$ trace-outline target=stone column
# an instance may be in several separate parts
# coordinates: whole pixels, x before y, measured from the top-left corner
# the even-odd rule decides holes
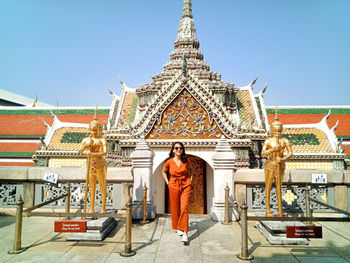
[[[350,209],[348,210],[348,190],[346,185],[335,185],[334,189],[335,199],[335,207],[346,211],[349,211]]]
[[[133,205],[136,206],[143,198],[143,188],[145,184],[148,189],[147,196],[147,219],[154,219],[156,215],[156,208],[154,205],[152,187],[152,172],[154,153],[150,148],[148,144],[143,137],[137,144],[135,150],[130,157],[132,161],[133,187]],[[142,219],[142,205],[133,215],[133,219]]]
[[[33,206],[34,206],[35,196],[35,183],[33,182],[23,182],[23,194],[24,208],[29,208]]]
[[[230,220],[235,221],[239,220],[239,214],[235,208],[234,191],[234,185],[235,159],[236,157],[227,140],[223,135],[216,147],[215,152],[212,157],[213,162],[214,166],[214,190],[213,205],[211,209],[211,216],[213,220],[220,221],[224,221],[225,205],[225,191],[224,191],[227,183],[230,189],[229,195],[230,197],[229,214]]]

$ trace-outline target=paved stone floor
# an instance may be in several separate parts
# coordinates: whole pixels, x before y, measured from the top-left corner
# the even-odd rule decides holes
[[[177,235],[171,228],[171,219],[167,216],[161,216],[146,225],[135,224],[132,231],[133,249],[137,255],[127,258],[121,257],[119,253],[124,250],[125,228],[125,221],[119,221],[118,225],[103,242],[87,242],[65,241],[65,233],[53,233],[53,218],[26,217],[23,221],[22,247],[28,248],[25,252],[15,255],[11,255],[6,252],[13,247],[15,217],[0,216],[0,262],[129,262],[156,263],[173,262],[177,263],[188,262],[201,262],[205,263],[220,262],[242,262],[235,257],[240,253],[240,243],[241,231],[240,224],[235,222],[230,225],[223,225],[217,222],[213,222],[208,216],[198,215],[190,215],[189,246],[184,246]],[[254,256],[253,262],[281,262],[285,263],[310,262],[320,263],[325,262],[350,262],[350,222],[322,222],[316,224],[323,226],[323,239],[311,239],[309,245],[270,245],[254,226],[255,222],[250,221],[248,225],[249,239],[249,253]]]

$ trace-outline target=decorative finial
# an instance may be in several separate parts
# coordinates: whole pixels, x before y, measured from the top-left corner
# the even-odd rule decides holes
[[[252,87],[256,82],[258,79],[258,73],[255,78],[255,79],[248,85]]]
[[[196,31],[193,19],[192,10],[192,5],[191,0],[184,0],[183,5],[182,19],[181,19],[178,27],[177,36],[176,40],[174,44],[175,49],[183,49],[188,47],[198,49],[200,45],[196,35]]]
[[[95,111],[94,120],[98,121],[96,120],[98,120],[97,115],[97,103],[96,105]]]
[[[35,99],[32,104],[32,107],[35,107],[38,101],[38,97],[39,96],[35,95]]]
[[[268,83],[266,83],[262,91],[262,94],[265,93],[268,86]]]
[[[278,109],[276,104],[275,115],[275,117],[273,122],[272,123],[270,127],[271,127],[271,130],[278,130],[282,131],[283,129],[283,124],[279,121],[278,114]]]
[[[100,137],[102,134],[102,128],[103,128],[101,124],[98,120],[97,115],[97,103],[96,105],[94,119],[90,122],[89,126],[89,130],[92,131],[97,132],[98,137]]]
[[[121,85],[124,85],[124,81],[122,79],[121,75],[119,75],[119,80]]]
[[[191,0],[184,0],[183,7],[183,11],[182,18],[189,17],[189,18],[193,18],[192,11],[192,5]]]
[[[276,104],[275,112],[275,116],[274,120],[277,121],[279,121],[278,114],[278,109]]]

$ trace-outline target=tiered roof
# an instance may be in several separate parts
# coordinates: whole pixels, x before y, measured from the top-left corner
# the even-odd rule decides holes
[[[192,5],[190,0],[184,0],[182,16],[173,50],[170,55],[170,61],[164,65],[162,72],[152,77],[152,82],[141,86],[137,89],[131,89],[121,80],[122,90],[120,97],[110,90],[112,97],[112,104],[109,110],[104,110],[102,119],[108,120],[106,137],[109,142],[118,141],[120,147],[134,147],[141,137],[145,137],[152,147],[169,147],[174,140],[181,139],[187,146],[200,147],[215,147],[221,135],[230,139],[229,143],[235,147],[253,147],[253,140],[264,140],[268,135],[270,115],[270,110],[266,113],[263,97],[266,87],[257,94],[252,93],[256,79],[246,86],[238,87],[231,83],[223,82],[220,75],[210,70],[209,66],[203,59],[203,55],[199,49],[200,44],[197,38],[192,12]],[[66,115],[58,109],[53,113],[54,119],[53,123],[48,109],[44,119],[46,124],[42,123],[42,116],[30,116],[27,112],[21,124],[16,123],[11,116],[6,120],[6,125],[2,125],[2,134],[33,135],[38,137],[46,133],[45,140],[40,144],[41,150],[36,152],[34,158],[42,156],[83,158],[76,153],[82,139],[88,135],[88,123],[92,120],[93,112],[85,115],[78,111],[70,115]],[[314,123],[301,125],[296,123],[303,123],[300,118],[305,116],[299,112],[294,115],[285,113],[283,109],[279,109],[280,120],[285,126],[283,135],[291,141],[294,154],[293,158],[302,160],[319,159],[342,159],[344,155],[334,134],[335,126],[327,127],[327,117],[322,120],[312,121],[309,113],[304,123]],[[342,118],[348,118],[349,110],[346,115],[332,114],[328,123],[332,123],[334,118],[340,118],[340,127],[345,127],[345,135],[350,137],[350,130],[346,128],[349,122]],[[16,121],[21,120],[21,114],[17,114]],[[3,113],[0,122],[8,115]],[[319,119],[320,113],[315,114]]]
[[[0,166],[33,166],[35,165],[32,159],[33,154],[40,148],[43,146],[43,140],[47,131],[47,127],[51,127],[54,121],[51,114],[51,110],[61,122],[76,123],[88,123],[92,120],[94,112],[93,107],[52,107],[48,108],[40,107],[15,107],[0,107]],[[108,120],[109,109],[105,107],[99,110],[99,119],[106,121]]]
[[[327,122],[326,120],[327,127],[324,126],[323,130],[328,130],[332,131],[334,127],[333,131],[336,136],[337,142],[332,145],[342,143],[342,151],[345,145],[349,145],[345,150],[345,154],[347,154],[350,160],[350,124],[349,120],[350,112],[350,106],[284,106],[279,108],[279,117],[281,122],[283,122],[287,128],[290,124],[294,124],[298,123],[298,128],[295,129],[299,129],[303,126],[301,124],[319,123],[324,117],[328,115]],[[268,114],[268,118],[269,122],[272,122],[274,115],[274,107],[268,106],[266,110]],[[312,149],[315,153],[318,149]]]
[[[126,133],[130,130],[130,125],[134,122],[136,113],[137,113],[138,97],[136,93],[136,90],[129,87],[122,81],[121,82],[122,86],[121,97],[118,104],[113,109],[112,107],[108,126],[110,130],[115,130],[119,132]]]
[[[152,77],[152,82],[141,86],[135,90],[130,89],[123,83],[121,99],[116,115],[116,123],[112,124],[107,139],[117,138],[116,134],[130,134],[131,138],[136,139],[143,137],[154,137],[150,133],[156,125],[163,125],[164,115],[180,96],[186,92],[205,111],[211,126],[218,127],[217,134],[224,134],[227,138],[236,139],[256,138],[264,140],[266,136],[265,123],[263,118],[266,114],[265,109],[258,104],[253,92],[253,86],[257,79],[245,87],[239,88],[233,84],[221,81],[221,75],[211,71],[209,66],[203,59],[203,55],[199,49],[200,44],[197,37],[192,11],[192,4],[190,0],[184,0],[182,18],[179,24],[177,36],[173,50],[170,55],[170,61],[164,65],[162,72]],[[176,133],[181,137],[188,138],[183,134]]]

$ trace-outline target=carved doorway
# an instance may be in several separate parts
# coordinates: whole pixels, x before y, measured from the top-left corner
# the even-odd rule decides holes
[[[204,160],[196,156],[188,155],[192,165],[193,175],[192,179],[193,187],[192,193],[190,197],[189,208],[189,214],[207,214],[207,207],[206,198],[207,200],[206,191],[206,164]],[[165,187],[166,191],[165,192],[165,197],[166,203],[165,212],[170,214],[171,209],[170,207],[168,187]]]

